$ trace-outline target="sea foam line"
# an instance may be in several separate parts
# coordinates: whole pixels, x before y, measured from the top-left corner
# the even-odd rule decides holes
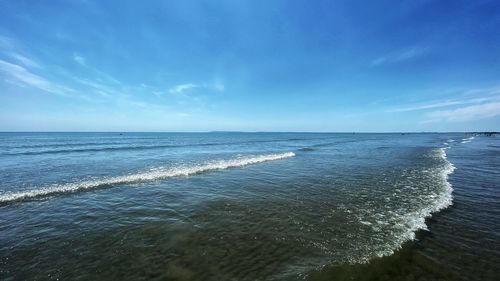
[[[295,156],[294,152],[287,152],[285,153],[260,155],[250,156],[226,160],[221,160],[210,162],[200,165],[185,167],[176,167],[132,174],[80,182],[63,184],[58,184],[27,191],[17,192],[9,192],[0,195],[0,203],[15,201],[31,198],[49,195],[57,193],[71,192],[107,186],[145,182],[170,178],[180,176],[186,176],[211,171],[238,167],[270,161],[283,159]]]
[[[427,207],[408,215],[406,223],[409,227],[406,232],[402,235],[402,239],[400,243],[400,246],[406,241],[415,239],[417,230],[428,230],[426,223],[426,219],[432,216],[433,213],[436,213],[453,205],[453,194],[452,196],[453,189],[451,184],[449,181],[449,175],[453,173],[456,168],[447,158],[446,151],[447,147],[443,148],[439,148],[437,152],[439,156],[445,163],[443,167],[439,169],[439,176],[443,185],[443,190],[438,198],[434,199]]]
[[[449,181],[449,175],[453,173],[456,168],[447,158],[446,151],[450,147],[444,147],[436,150],[435,152],[440,159],[444,161],[443,165],[436,170],[439,180],[442,185],[442,190],[437,197],[429,200],[429,205],[417,211],[405,214],[397,215],[397,219],[398,223],[405,228],[403,232],[398,235],[395,239],[394,248],[377,251],[374,254],[379,257],[392,255],[397,250],[401,248],[405,242],[415,240],[417,231],[422,230],[429,230],[425,220],[434,214],[453,205],[453,189],[451,184]],[[366,263],[370,261],[371,257],[364,258],[355,262]]]
[[[416,225],[418,229],[423,229],[427,230],[427,226],[425,223],[425,218],[430,217],[434,213],[438,212],[445,209],[453,204],[453,198],[452,194],[453,190],[451,183],[449,181],[449,175],[453,173],[456,168],[447,158],[446,151],[447,148],[439,148],[439,154],[443,161],[444,160],[446,164],[440,171],[440,175],[442,182],[444,185],[444,190],[438,200],[434,201],[430,206],[421,211],[420,216],[420,223]]]
[[[472,141],[475,137],[473,136],[471,137],[462,139],[461,143],[468,143]]]

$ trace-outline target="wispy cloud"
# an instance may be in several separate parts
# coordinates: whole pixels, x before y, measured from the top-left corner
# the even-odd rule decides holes
[[[500,100],[500,96],[494,96],[492,97],[474,98],[470,99],[454,100],[440,101],[436,101],[432,103],[418,105],[414,105],[407,107],[398,108],[387,111],[389,112],[400,112],[415,111],[431,109],[438,108],[453,106],[459,105],[474,104],[495,100]]]
[[[73,55],[73,60],[91,72],[92,72],[93,76],[97,76],[97,79],[101,81],[103,80],[110,83],[117,85],[121,85],[122,83],[117,79],[107,73],[104,72],[92,66],[88,63],[86,58],[80,55],[76,52]]]
[[[213,85],[213,88],[217,91],[221,92],[225,90],[225,86],[223,82],[219,79],[216,79]]]
[[[69,92],[74,92],[74,90],[56,83],[50,81],[44,78],[29,71],[25,68],[19,65],[11,63],[6,61],[0,60],[0,72],[7,77],[23,84],[29,86],[51,93],[64,96],[67,96]]]
[[[404,62],[409,61],[415,59],[424,55],[428,52],[428,48],[420,47],[413,47],[394,52],[378,57],[371,61],[371,66],[378,66],[386,64],[395,64]]]
[[[196,84],[190,83],[186,83],[188,84],[180,84],[173,87],[168,90],[169,93],[172,94],[182,94],[189,90],[200,87],[201,86]]]
[[[11,57],[20,63],[27,67],[38,68],[43,68],[41,65],[32,59],[28,58],[25,56],[15,52],[11,52],[10,54],[9,52],[10,57]]]
[[[76,77],[72,77],[73,79],[74,80],[84,86],[88,87],[94,92],[104,97],[108,97],[119,94],[115,88],[108,85],[87,79]]]
[[[15,45],[14,40],[11,38],[3,36],[0,36],[0,48],[5,49],[13,49]]]
[[[36,68],[43,68],[41,64],[40,64],[34,60],[29,58],[23,54],[19,53],[19,50],[23,48],[22,47],[17,41],[11,38],[3,36],[0,35],[0,51],[17,62],[27,67]]]
[[[86,62],[85,58],[75,53],[74,55],[73,53],[73,60],[79,64],[85,66],[86,66]]]
[[[500,115],[500,102],[490,102],[476,105],[472,105],[458,108],[450,110],[443,110],[435,111],[431,112],[426,115],[427,119],[425,122],[459,122],[476,120],[489,118],[494,117]]]
[[[491,89],[479,89],[469,90],[464,92],[462,97],[457,99],[437,100],[432,101],[425,103],[421,103],[415,104],[405,105],[395,108],[389,110],[386,112],[400,112],[417,111],[424,110],[447,107],[462,105],[480,104],[481,103],[496,101],[500,101],[500,88],[493,88]]]
[[[191,83],[180,84],[173,87],[167,91],[171,94],[184,94],[196,88],[198,88],[221,92],[225,90],[225,86],[222,82],[222,81],[218,79],[212,83],[197,84]]]
[[[447,101],[439,101],[431,103],[416,105],[411,105],[407,107],[404,107],[388,110],[388,112],[401,112],[414,111],[430,109],[435,108],[445,107],[454,105],[458,105],[466,103],[472,103],[469,101],[449,100]]]
[[[94,103],[107,104],[124,108],[132,108],[136,110],[143,110],[154,111],[160,114],[168,113],[182,118],[190,116],[191,112],[203,107],[204,97],[196,95],[189,96],[188,93],[196,88],[220,92],[224,90],[224,85],[221,80],[216,80],[212,83],[188,83],[176,85],[167,90],[161,91],[157,86],[153,86],[143,83],[133,85],[122,82],[111,75],[93,66],[89,60],[76,51],[69,58],[70,62],[78,64],[81,68],[78,74],[71,71],[63,66],[45,64],[36,58],[32,58],[21,52],[18,44],[10,38],[0,37],[0,52],[5,55],[5,60],[0,60],[0,79],[12,85],[22,88],[32,88],[37,90],[62,96],[81,99]],[[152,93],[160,97],[165,93],[176,94],[169,97],[172,99],[167,103],[155,101],[154,103],[142,98],[144,93]],[[172,103],[178,107],[184,102],[184,112],[172,107]]]
[[[494,87],[492,88],[480,88],[457,91],[455,90],[450,92],[455,98],[436,100],[425,103],[409,104],[404,105],[385,111],[390,113],[407,112],[422,112],[423,123],[446,122],[459,122],[483,119],[494,117],[500,115],[500,87]]]

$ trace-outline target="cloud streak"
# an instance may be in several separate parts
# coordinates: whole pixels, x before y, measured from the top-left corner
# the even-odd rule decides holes
[[[495,100],[500,100],[500,96],[495,96],[491,97],[475,98],[471,99],[457,100],[437,101],[432,103],[416,105],[389,110],[388,112],[402,112],[417,111],[430,109],[446,107],[458,105],[475,104]]]
[[[198,85],[192,83],[188,83],[186,84],[180,84],[173,87],[168,90],[169,93],[172,94],[182,94],[192,89],[202,87]]]
[[[418,111],[446,107],[462,105],[478,104],[488,102],[496,101],[500,101],[500,88],[496,88],[484,89],[476,89],[465,91],[465,92],[460,99],[436,100],[426,103],[420,103],[407,105],[392,109],[386,111],[389,112],[401,112]]]
[[[27,67],[38,68],[40,69],[43,68],[40,64],[31,59],[27,58],[27,57],[15,52],[13,52],[9,54],[11,57],[20,63]]]
[[[426,122],[460,122],[477,120],[495,117],[500,115],[500,102],[491,102],[487,103],[463,107],[450,110],[442,110],[431,112],[426,115],[427,119]]]
[[[2,36],[0,34],[0,48],[7,49],[13,49],[15,45],[14,40],[8,37]]]
[[[0,71],[4,76],[14,80],[28,86],[42,90],[46,92],[63,96],[68,96],[68,92],[74,92],[74,90],[69,88],[50,81],[29,71],[25,68],[19,65],[15,64],[2,60],[0,60]]]
[[[221,92],[225,90],[225,86],[218,78],[214,83],[210,83],[198,84],[190,83],[180,84],[173,87],[167,91],[171,94],[178,95],[187,93],[191,90],[198,88],[207,89],[219,92]]]
[[[85,66],[86,66],[86,62],[85,58],[75,53],[73,56],[73,60],[79,64]]]
[[[427,53],[427,48],[416,47],[411,48],[381,56],[371,61],[371,66],[380,66],[386,64],[395,64],[409,61],[415,59],[424,55]]]

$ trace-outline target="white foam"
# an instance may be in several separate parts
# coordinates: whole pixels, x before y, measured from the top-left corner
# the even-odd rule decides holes
[[[439,148],[439,154],[442,159],[446,161],[446,165],[440,171],[440,177],[442,178],[442,182],[444,186],[444,190],[430,205],[423,209],[409,216],[409,217],[413,218],[409,221],[409,227],[408,231],[405,235],[408,240],[413,240],[415,237],[415,232],[420,229],[427,230],[427,226],[425,223],[425,219],[429,217],[433,214],[452,205],[453,203],[453,199],[452,195],[453,189],[451,185],[448,180],[449,176],[455,169],[454,165],[447,160],[446,148]]]
[[[0,195],[0,202],[7,202],[48,195],[56,193],[70,192],[112,185],[145,182],[180,176],[186,176],[209,171],[218,170],[244,166],[264,162],[283,159],[295,156],[294,152],[287,152],[285,153],[260,155],[241,157],[233,159],[213,161],[204,164],[187,167],[177,167],[166,169],[160,169],[144,172],[120,176],[80,182],[64,184],[60,184],[49,186],[27,191],[5,193]]]
[[[471,137],[462,139],[461,143],[469,143],[470,142],[474,139],[476,138],[473,136]]]
[[[395,219],[391,222],[396,224],[402,230],[393,241],[394,243],[392,247],[377,251],[374,254],[379,257],[391,255],[407,241],[415,240],[416,236],[416,232],[419,230],[428,230],[426,223],[426,219],[432,216],[432,214],[447,208],[453,204],[453,198],[452,194],[453,190],[452,186],[448,180],[449,176],[455,169],[454,165],[447,159],[446,151],[449,147],[438,149],[436,152],[440,158],[444,161],[444,165],[434,170],[429,171],[431,174],[437,172],[440,178],[443,188],[438,194],[430,194],[427,198],[428,205],[422,209],[412,212],[399,214],[396,212],[390,212]],[[363,263],[370,261],[369,257],[357,262]],[[373,230],[377,231],[377,225],[375,225]]]
[[[451,185],[448,180],[449,176],[455,169],[454,165],[448,161],[446,153],[446,148],[439,148],[439,154],[442,159],[446,161],[446,165],[440,171],[440,176],[444,185],[444,190],[435,201],[431,202],[431,204],[414,215],[413,223],[410,224],[410,229],[408,230],[413,233],[408,234],[408,238],[414,239],[415,231],[422,229],[427,230],[427,226],[425,223],[425,219],[429,217],[434,213],[446,208],[453,204],[453,199],[452,195],[453,189]]]

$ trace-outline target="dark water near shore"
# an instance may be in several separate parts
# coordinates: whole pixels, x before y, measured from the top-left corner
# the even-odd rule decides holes
[[[474,136],[463,134],[311,134],[289,133],[73,133],[0,133],[0,280],[318,280],[495,280],[500,273],[500,195],[499,191],[500,143],[497,137]]]

